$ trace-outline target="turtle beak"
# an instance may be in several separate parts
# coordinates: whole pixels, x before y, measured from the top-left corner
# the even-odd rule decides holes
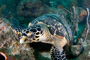
[[[26,37],[27,36],[22,36],[22,38],[20,40],[20,44],[25,43]]]
[[[27,43],[32,43],[34,41],[31,39],[27,38],[27,36],[22,36],[22,38],[20,40],[20,44]]]

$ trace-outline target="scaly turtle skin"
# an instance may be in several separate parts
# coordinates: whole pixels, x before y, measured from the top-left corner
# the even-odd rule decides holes
[[[11,25],[15,32],[15,30],[18,30],[18,32],[21,32],[22,36],[21,35],[20,43],[25,43],[40,42],[52,44],[52,47],[50,51],[51,57],[52,60],[67,60],[64,52],[63,47],[66,45],[70,45],[72,34],[71,30],[67,23],[65,19],[59,15],[55,14],[48,14],[41,16],[37,18],[31,22],[29,24],[28,28],[24,29],[24,30],[19,28],[19,27],[18,24],[16,24],[18,27],[17,29],[15,25],[14,27],[12,23]]]

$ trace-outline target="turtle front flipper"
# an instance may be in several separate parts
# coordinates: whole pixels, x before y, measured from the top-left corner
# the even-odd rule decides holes
[[[58,47],[52,46],[50,53],[51,55],[51,60],[67,60],[66,57],[65,52],[64,54],[63,49]]]
[[[23,29],[25,29],[25,27],[21,27],[17,19],[15,18],[14,18],[10,21],[10,25],[13,32],[17,34],[21,34]]]
[[[64,38],[66,37],[58,36],[53,36],[52,38],[54,41],[54,43],[50,51],[51,57],[52,60],[67,60],[66,57],[65,53],[64,52],[63,48],[65,45],[69,45],[66,39]]]

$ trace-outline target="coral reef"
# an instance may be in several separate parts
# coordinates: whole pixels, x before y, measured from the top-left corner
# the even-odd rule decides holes
[[[32,50],[29,46],[28,48],[27,45],[20,45],[19,42],[20,37],[19,39],[20,36],[16,34],[14,34],[10,28],[9,22],[5,22],[2,20],[0,20],[0,52],[3,52],[4,56],[6,54],[5,58],[4,59],[5,59],[7,60],[8,59],[9,60],[35,60],[33,54],[33,48]],[[3,58],[2,55],[0,55],[0,58]],[[8,58],[6,59],[6,56]],[[4,53],[5,53],[5,54],[4,55]]]

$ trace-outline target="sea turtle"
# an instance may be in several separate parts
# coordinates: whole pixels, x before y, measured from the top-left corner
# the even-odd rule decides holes
[[[20,43],[23,44],[25,43],[26,44],[34,42],[41,42],[45,43],[52,44],[52,47],[50,51],[51,56],[51,60],[67,60],[63,47],[66,46],[70,46],[72,41],[71,37],[72,39],[72,31],[65,18],[59,15],[55,14],[46,14],[42,16],[41,16],[30,22],[28,27],[24,29],[22,29],[18,24],[14,24],[16,23],[15,19],[13,23],[13,19],[11,22],[11,26],[14,31],[22,34],[20,39]]]

